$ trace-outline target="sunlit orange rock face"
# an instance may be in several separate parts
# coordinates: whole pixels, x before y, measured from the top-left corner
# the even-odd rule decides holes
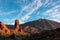
[[[15,25],[14,34],[19,34],[17,33],[21,32],[22,29],[19,27],[19,20],[15,20]]]
[[[3,34],[9,35],[13,34],[17,35],[21,34],[22,35],[28,35],[28,33],[24,32],[22,28],[20,26],[19,20],[15,20],[15,28],[11,30],[12,29],[9,29],[6,25],[1,22],[0,23],[0,34],[5,35]]]
[[[7,27],[6,25],[1,22],[0,23],[0,34],[5,35],[3,34],[7,34],[10,35],[10,31]]]
[[[24,32],[20,26],[19,20],[15,20],[15,27],[14,31],[13,31],[15,35],[19,35],[20,34],[24,35],[28,34]]]
[[[19,27],[19,21],[17,20],[15,20],[15,27],[14,32],[18,33]],[[20,31],[21,31],[21,30],[20,29]]]

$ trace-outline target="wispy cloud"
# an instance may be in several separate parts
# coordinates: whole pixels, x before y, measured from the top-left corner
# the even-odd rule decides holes
[[[53,2],[53,0],[46,0],[44,4],[44,8],[45,7],[53,6],[51,7],[55,6],[60,3],[60,1],[57,0],[56,2]]]
[[[60,1],[59,0],[56,1],[56,0],[13,0],[12,2],[11,0],[8,1],[8,0],[5,0],[4,3],[3,2],[2,0],[0,0],[0,3],[1,5],[0,5],[0,20],[3,20],[4,22],[8,24],[14,24],[14,22],[16,19],[19,19],[21,24],[26,22],[27,21],[31,20],[31,21],[34,20],[36,18],[37,19],[37,18],[39,19],[39,18],[47,18],[47,19],[55,20],[56,21],[56,20],[59,21],[60,19],[59,17],[60,17],[60,5],[59,4],[60,4]],[[4,9],[4,8],[6,8]],[[15,9],[17,9],[15,10]],[[35,17],[35,16],[37,16]],[[2,2],[1,1],[2,1]],[[12,5],[11,4],[12,4]],[[11,8],[11,9],[10,9]],[[43,12],[44,12],[44,13]],[[31,18],[32,17],[32,18]]]
[[[22,20],[26,20],[31,17],[29,16],[40,7],[42,6],[42,4],[40,0],[34,0],[33,2],[23,8],[22,11],[23,13],[23,11],[27,11],[27,14],[20,19]]]
[[[12,11],[4,12],[2,11],[0,12],[0,16],[5,15],[3,16],[9,15],[13,13],[18,12],[18,10],[10,10]]]
[[[19,11],[22,11],[15,17],[18,17],[11,20],[19,19],[21,22],[20,21],[21,24],[26,22],[24,21],[28,19],[32,16],[30,15],[34,13],[33,12],[37,10],[38,8],[42,6],[41,0],[34,0],[33,2],[28,5],[27,5],[22,8],[23,9]],[[20,16],[23,12],[24,14],[24,10],[26,12],[24,16],[22,15],[21,19]]]
[[[50,20],[54,20],[55,21],[60,22],[60,17],[59,19],[60,15],[60,10],[59,12],[60,8],[60,5],[58,5],[54,7],[43,13],[43,15],[47,16],[49,16],[45,18],[49,19],[50,17]]]

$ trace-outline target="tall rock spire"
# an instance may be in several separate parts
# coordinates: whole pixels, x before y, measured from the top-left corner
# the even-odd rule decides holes
[[[19,20],[15,20],[15,28],[18,29],[19,29]]]
[[[23,34],[24,35],[25,34],[23,30],[20,25],[19,20],[15,20],[15,27],[14,34],[18,35],[19,34]]]
[[[20,25],[19,20],[15,20],[15,27],[14,34],[19,34],[17,33],[21,32],[21,28]]]

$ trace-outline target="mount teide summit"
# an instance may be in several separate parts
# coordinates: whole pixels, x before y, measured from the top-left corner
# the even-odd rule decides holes
[[[27,26],[36,27],[37,28],[49,30],[53,29],[60,28],[60,23],[50,20],[44,19],[41,19],[37,20],[29,22],[26,23],[21,25],[21,26],[25,28]]]

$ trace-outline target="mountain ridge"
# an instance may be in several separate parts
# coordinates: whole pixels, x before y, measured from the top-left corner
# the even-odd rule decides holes
[[[37,20],[32,21],[22,24],[19,25],[22,27],[29,26],[33,27],[37,27],[44,28],[46,26],[51,27],[48,29],[51,29],[60,28],[59,24],[60,26],[60,23],[50,20],[44,19],[39,19]],[[14,27],[14,25],[9,25],[12,26]],[[8,25],[7,25],[8,27],[10,26]]]

